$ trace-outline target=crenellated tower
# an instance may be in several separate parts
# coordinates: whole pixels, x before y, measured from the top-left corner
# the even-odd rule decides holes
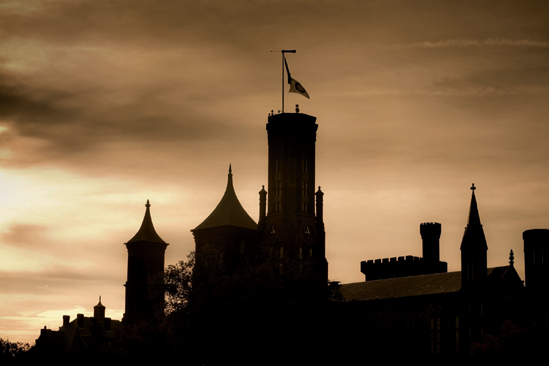
[[[440,247],[439,242],[441,234],[441,224],[434,222],[420,224],[420,234],[422,238],[422,246],[423,260],[427,262],[439,262],[440,258]]]
[[[150,293],[150,285],[152,281],[162,281],[164,270],[164,262],[165,250],[168,245],[156,232],[153,225],[150,210],[150,203],[147,199],[145,215],[141,226],[139,230],[132,239],[125,243],[128,251],[128,267],[126,287],[125,312],[123,318],[123,322],[131,322],[147,320],[153,317],[156,312],[163,313],[163,292],[155,293]]]
[[[266,214],[260,210],[260,225],[263,245],[267,247],[273,255],[296,263],[312,265],[319,279],[327,282],[327,262],[325,256],[325,235],[323,219],[323,194],[319,187],[315,194],[315,149],[317,125],[315,117],[297,112],[291,113],[271,114],[266,125],[268,136],[268,200],[265,206],[265,194],[260,193],[260,207],[264,207],[268,210]]]

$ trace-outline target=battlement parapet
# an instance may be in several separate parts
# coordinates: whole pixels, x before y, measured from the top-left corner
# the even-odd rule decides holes
[[[387,263],[390,264],[397,262],[415,261],[419,261],[423,260],[423,258],[410,255],[406,255],[408,256],[402,256],[398,257],[384,258],[372,260],[364,261],[361,263],[366,263],[367,266],[378,265],[382,265]]]
[[[394,257],[363,261],[361,263],[361,271],[365,276],[367,281],[394,278],[413,276],[427,274],[447,272],[447,262],[433,262],[425,261],[423,258],[410,255],[406,256]]]

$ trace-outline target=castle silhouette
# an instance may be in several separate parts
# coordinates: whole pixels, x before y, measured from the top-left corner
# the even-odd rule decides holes
[[[371,342],[385,334],[395,343],[402,341],[408,352],[420,354],[456,354],[468,352],[471,344],[499,331],[503,322],[524,304],[542,303],[549,281],[549,259],[548,255],[549,229],[528,230],[523,233],[525,258],[526,287],[514,267],[514,257],[511,249],[508,265],[487,268],[487,244],[482,225],[473,183],[469,215],[461,244],[461,272],[447,272],[447,262],[440,261],[439,239],[441,234],[441,223],[420,223],[420,232],[423,242],[423,258],[408,256],[363,261],[360,266],[365,282],[331,285],[337,286],[344,300],[334,311],[341,323],[359,324],[363,331],[346,340],[352,343]],[[268,191],[263,187],[259,192],[259,218],[257,224],[244,209],[237,198],[230,166],[226,189],[218,205],[206,219],[192,230],[197,259],[207,250],[215,250],[226,273],[234,273],[239,267],[253,262],[259,251],[268,252],[274,258],[313,269],[312,282],[328,284],[328,263],[325,256],[325,229],[323,219],[323,193],[319,186],[315,193],[315,171],[316,117],[301,113],[296,108],[296,113],[269,114],[266,127],[268,138]],[[147,288],[150,278],[162,277],[164,269],[164,254],[168,245],[154,230],[148,200],[144,218],[139,231],[126,244],[128,251],[128,267],[124,324],[150,319],[156,311],[162,311],[163,297],[151,297]],[[37,342],[50,343],[63,332],[75,334],[73,328],[85,333],[79,313],[78,319],[69,324],[68,316],[59,331],[43,330]],[[110,331],[112,321],[105,322],[104,315],[94,315],[92,323],[103,330],[103,337]],[[208,269],[195,266],[195,276]]]

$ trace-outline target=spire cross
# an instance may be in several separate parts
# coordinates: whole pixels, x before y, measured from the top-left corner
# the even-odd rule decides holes
[[[148,199],[147,198],[147,202],[145,206],[147,209],[150,208],[151,205],[150,204]]]
[[[473,192],[473,195],[475,190],[476,190],[476,186],[475,188],[474,183],[472,183],[472,187],[470,188]]]

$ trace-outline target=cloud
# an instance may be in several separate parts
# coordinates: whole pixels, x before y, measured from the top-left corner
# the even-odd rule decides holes
[[[392,48],[430,48],[453,47],[471,47],[494,46],[532,47],[545,48],[549,47],[549,41],[541,41],[525,39],[518,40],[497,38],[490,38],[482,41],[469,39],[450,39],[433,42],[428,41],[409,43],[411,44],[401,44],[390,46]]]
[[[14,224],[9,226],[6,231],[0,233],[0,240],[3,244],[19,248],[20,249],[45,250],[45,248],[51,249],[51,244],[46,236],[47,227],[33,224]]]

